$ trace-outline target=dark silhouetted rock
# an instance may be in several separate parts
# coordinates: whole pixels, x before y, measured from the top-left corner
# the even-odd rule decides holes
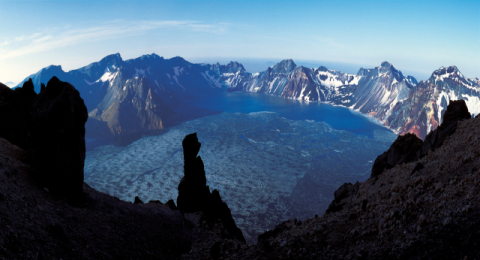
[[[198,141],[196,133],[186,136],[182,143],[184,156],[184,175],[178,187],[179,194],[177,200],[177,207],[182,211],[187,213],[200,211],[205,208],[205,204],[210,194],[209,188],[206,185],[206,180],[203,161],[200,156],[197,157],[201,144]]]
[[[45,86],[42,82],[41,84],[40,93],[44,91],[46,87]]]
[[[31,119],[31,123],[30,127],[31,131],[30,146],[34,152],[34,178],[38,180],[40,184],[46,186],[53,194],[75,198],[82,195],[84,175],[85,143],[85,123],[88,117],[87,109],[79,93],[73,86],[66,82],[63,82],[54,76],[48,83],[44,91],[38,95],[32,107]]]
[[[237,226],[232,216],[231,211],[226,203],[222,201],[219,191],[215,189],[209,197],[206,207],[205,211],[206,220],[210,222],[216,222],[219,218],[227,232],[226,236],[227,238],[231,237],[235,238],[244,243],[246,242],[242,232]]]
[[[176,205],[175,206],[175,202],[171,199],[169,200],[168,200],[166,204],[169,208],[173,210],[177,210],[178,209]]]
[[[30,105],[33,104],[35,97],[36,99],[37,94],[34,90],[34,85],[31,78],[29,78],[29,80],[25,82],[21,88],[16,88],[15,91],[16,92],[20,94],[22,98],[26,101],[26,103]]]
[[[224,227],[225,238],[235,238],[245,243],[245,240],[241,231],[236,225],[227,204],[223,202],[218,191],[214,190],[211,194],[209,188],[206,184],[206,180],[203,161],[200,156],[197,156],[201,146],[195,133],[186,136],[182,143],[184,156],[184,171],[185,175],[182,179],[178,187],[179,194],[177,198],[177,205],[178,209],[185,213],[198,212],[200,211],[204,213],[202,219],[211,223],[221,221]]]
[[[53,77],[48,83],[48,87],[42,87],[41,93],[37,95],[34,90],[34,86],[31,79],[25,82],[21,88],[16,88],[14,91],[5,86],[0,84],[0,121],[3,127],[0,128],[0,136],[25,150],[30,150],[33,177],[38,181],[40,185],[46,187],[55,194],[72,198],[77,197],[82,193],[84,160],[85,156],[85,123],[88,117],[87,110],[78,91],[70,84]]]
[[[334,193],[334,197],[337,202],[342,201],[340,200],[348,196],[349,190],[350,187],[353,186],[351,183],[345,183],[337,189]]]
[[[343,206],[346,204],[341,201],[345,198],[355,195],[357,191],[359,188],[359,184],[358,182],[354,184],[349,183],[345,183],[337,189],[334,193],[334,199],[329,206],[326,211],[326,213],[330,213],[337,212],[343,209]]]
[[[365,213],[366,209],[368,203],[368,200],[367,199],[363,199],[362,204],[362,209]]]
[[[416,134],[408,133],[402,136],[398,136],[395,141],[387,151],[377,157],[372,168],[372,172],[371,177],[376,177],[382,173],[385,169],[389,169],[394,167],[394,166],[402,163],[406,163],[418,160],[418,153],[422,147],[423,141],[416,136]]]
[[[142,200],[137,196],[136,196],[134,200],[134,204],[144,204]]]
[[[29,117],[29,111],[26,102],[23,101],[22,96],[18,91],[15,91],[0,83],[0,137],[1,137],[18,146],[23,149],[27,149],[27,140],[29,135],[28,131]]]
[[[439,127],[429,133],[426,137],[422,147],[419,154],[420,158],[426,156],[429,150],[434,150],[438,148],[442,145],[444,140],[455,132],[457,128],[457,123],[459,120],[470,119],[471,115],[468,110],[468,109],[464,100],[459,100],[453,101],[451,99],[443,116],[443,120]]]

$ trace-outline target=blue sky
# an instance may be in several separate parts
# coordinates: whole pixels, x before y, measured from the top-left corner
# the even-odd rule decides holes
[[[192,62],[209,62],[235,60],[246,63],[247,70],[256,70],[283,59],[292,58],[299,64],[312,65],[321,65],[354,73],[361,67],[374,67],[386,60],[406,74],[413,75],[419,80],[426,79],[433,71],[441,66],[456,65],[466,77],[480,77],[480,1],[238,1],[30,1],[0,1],[0,82],[18,82],[27,76],[49,65],[61,65],[65,71],[78,68],[99,60],[107,55],[119,52],[125,60],[146,54],[155,53],[166,58],[181,56]]]

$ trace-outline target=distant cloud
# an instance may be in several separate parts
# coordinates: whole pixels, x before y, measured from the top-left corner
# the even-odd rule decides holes
[[[82,43],[99,41],[109,39],[126,37],[136,35],[141,35],[153,30],[171,28],[186,30],[198,31],[216,34],[222,34],[226,32],[229,24],[220,23],[216,24],[209,24],[196,21],[130,21],[116,20],[102,25],[86,28],[74,29],[68,28],[62,30],[58,28],[51,29],[49,33],[45,32],[19,36],[12,39],[6,39],[0,40],[0,60],[27,55],[33,54]]]

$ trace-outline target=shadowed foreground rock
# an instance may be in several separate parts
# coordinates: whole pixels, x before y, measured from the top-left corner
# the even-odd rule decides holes
[[[445,139],[456,131],[458,121],[463,120],[470,119],[471,116],[464,100],[451,101],[451,99],[443,116],[443,121],[439,127],[427,134],[424,142],[413,134],[409,133],[398,137],[388,150],[381,155],[377,157],[372,168],[372,172],[371,177],[375,177],[381,174],[384,170],[393,168],[395,165],[415,161],[427,155],[430,149],[433,151],[442,146]]]
[[[422,148],[423,141],[416,136],[417,135],[410,133],[398,137],[387,151],[377,157],[372,168],[371,177],[375,177],[379,175],[386,169],[390,169],[398,164],[411,162],[418,159],[417,155],[418,151]]]
[[[184,167],[185,175],[182,179],[178,187],[179,194],[177,200],[177,208],[183,212],[189,213],[201,211],[203,214],[202,218],[210,223],[214,223],[220,220],[226,230],[225,237],[235,238],[245,243],[245,240],[241,231],[236,225],[227,204],[223,202],[218,191],[214,189],[211,194],[209,188],[206,184],[204,165],[201,157],[197,155],[201,146],[195,133],[186,136],[182,143],[184,156]]]
[[[70,197],[77,197],[81,195],[82,191],[84,175],[85,145],[85,124],[88,118],[87,109],[79,93],[73,86],[66,82],[63,82],[54,76],[48,83],[45,89],[36,98],[33,107],[31,117],[31,147],[33,151],[35,169],[34,174],[35,178],[43,185],[47,187],[53,192],[60,195]]]
[[[186,136],[182,143],[184,158],[184,175],[178,187],[179,193],[177,200],[177,207],[182,211],[188,213],[200,211],[206,208],[205,207],[210,195],[210,191],[208,186],[206,186],[206,179],[203,162],[200,156],[197,156],[201,146],[195,133]]]
[[[29,140],[31,133],[30,134],[31,126],[30,127],[32,107],[37,95],[34,90],[34,86],[32,80],[30,79],[25,82],[21,88],[17,88],[13,90],[6,86],[0,83],[0,137],[2,137],[14,144],[24,149],[30,148]]]
[[[383,168],[381,174],[373,175],[363,183],[344,184],[334,194],[335,198],[329,208],[328,214],[303,221],[291,220],[285,221],[274,229],[259,236],[259,243],[242,251],[234,249],[234,243],[217,246],[215,253],[219,258],[232,259],[431,259],[480,259],[480,178],[480,118],[460,120],[470,118],[463,101],[454,101],[448,106],[443,126],[435,133],[431,133],[432,144],[424,157],[420,157],[421,140],[413,136],[399,137],[386,153],[392,152],[395,156],[392,164],[388,159],[382,162],[390,168]],[[415,157],[413,151],[417,150],[417,159]]]
[[[471,115],[468,110],[468,109],[464,100],[459,100],[453,101],[451,99],[443,116],[443,120],[439,127],[429,133],[426,137],[420,152],[419,156],[423,157],[427,155],[429,150],[434,150],[440,147],[443,143],[446,138],[451,135],[456,131],[457,127],[457,122],[460,120],[470,119]]]
[[[53,77],[38,95],[34,92],[34,87],[31,79],[25,82],[22,88],[18,88],[14,91],[3,85],[0,86],[0,120],[2,124],[0,131],[0,136],[26,150],[31,151],[28,155],[33,167],[31,171],[33,177],[41,186],[46,187],[56,195],[76,199],[82,194],[84,161],[85,157],[85,123],[88,117],[87,109],[77,90],[70,84]]]

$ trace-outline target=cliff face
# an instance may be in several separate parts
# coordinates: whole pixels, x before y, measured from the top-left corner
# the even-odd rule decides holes
[[[116,83],[109,86],[106,97],[94,110],[89,113],[90,119],[86,126],[92,130],[90,135],[96,137],[121,136],[145,131],[163,129],[165,125],[172,123],[177,113],[167,106],[146,78],[135,78],[126,81],[124,84]],[[122,82],[123,78],[121,73],[117,71],[116,82]]]

